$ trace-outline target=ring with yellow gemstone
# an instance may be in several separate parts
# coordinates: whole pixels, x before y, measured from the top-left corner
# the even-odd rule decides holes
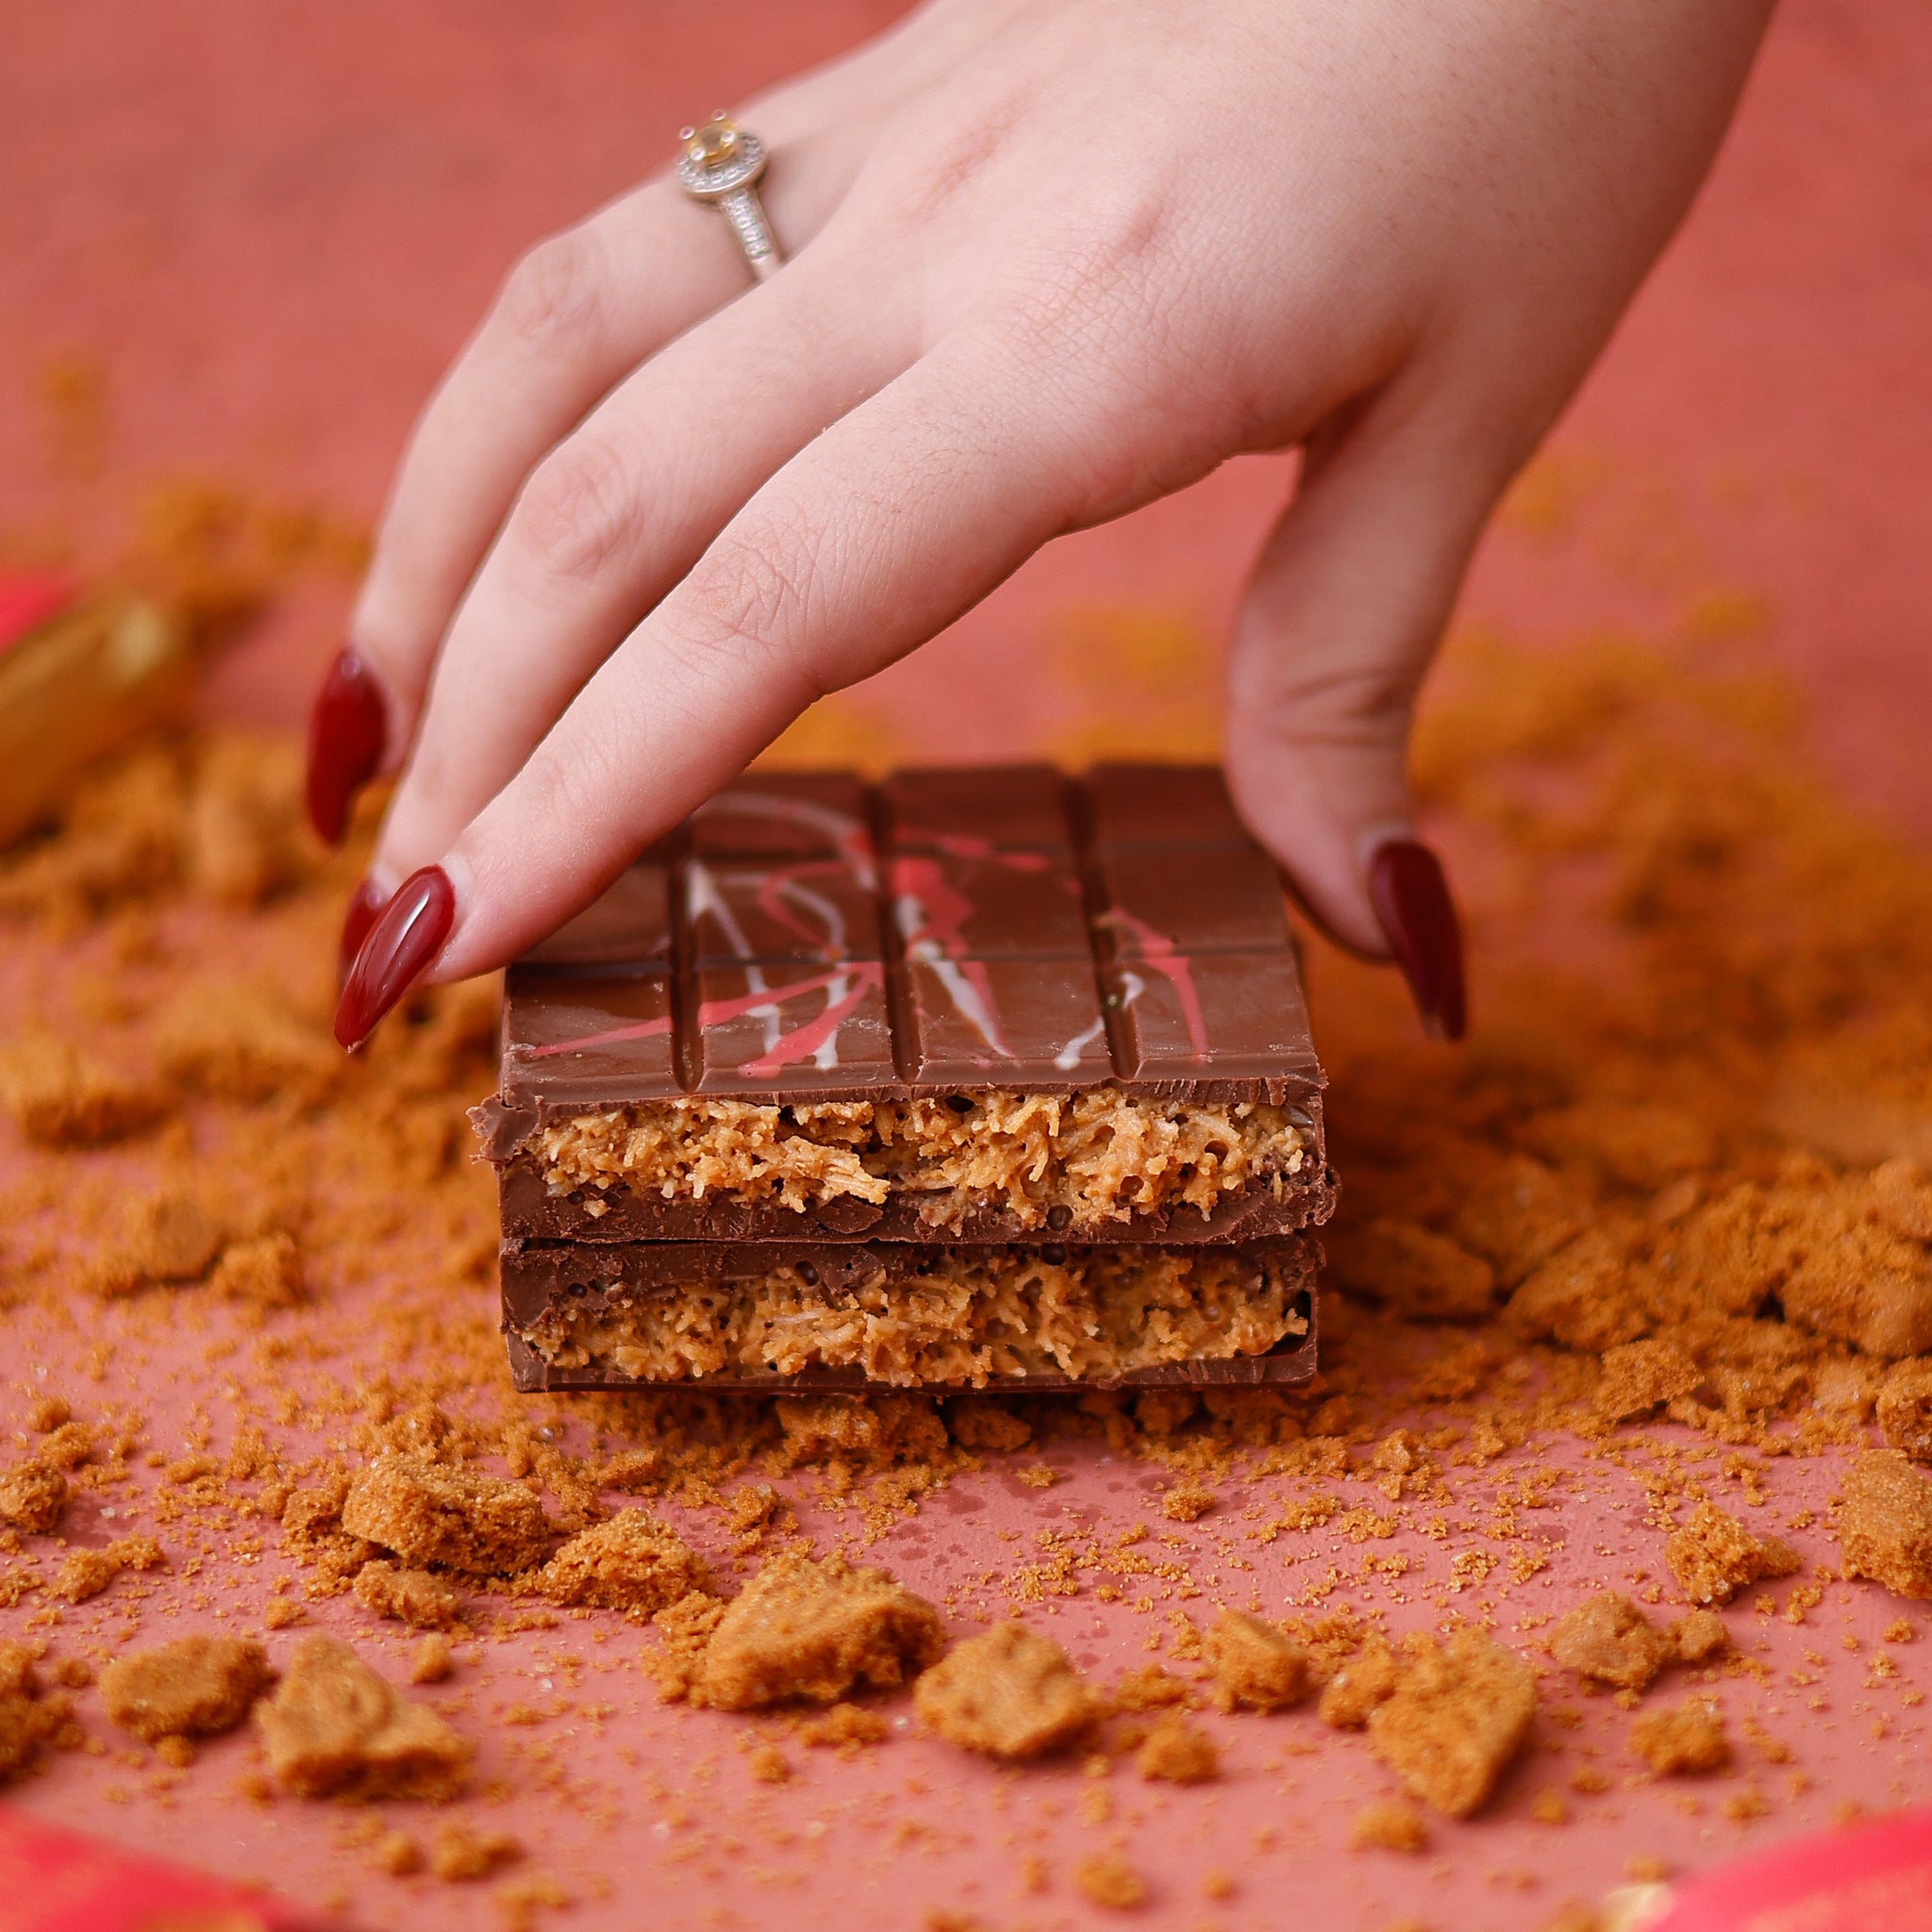
[[[677,179],[687,193],[723,212],[757,280],[763,281],[775,273],[784,260],[755,187],[766,166],[766,149],[757,135],[734,124],[722,109],[707,123],[680,130],[681,153],[676,165]]]

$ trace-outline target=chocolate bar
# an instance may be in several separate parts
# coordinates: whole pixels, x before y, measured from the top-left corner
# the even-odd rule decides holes
[[[1332,1208],[1316,1062],[1279,879],[1208,768],[1110,766],[1076,782],[1045,766],[902,772],[873,788],[843,773],[749,775],[715,796],[508,975],[499,1093],[472,1114],[500,1180],[506,1328],[519,1388],[610,1387],[692,1377],[708,1387],[1071,1384],[1300,1379],[1312,1372],[1313,1230]]]
[[[1256,1385],[1304,1380],[1314,1372],[1313,1286],[1321,1254],[1307,1235],[1243,1246],[1068,1248],[1060,1245],[762,1242],[506,1243],[502,1255],[504,1322],[519,1390],[605,1388],[693,1380],[709,1389],[946,1386],[1034,1390],[1077,1386],[1157,1386],[1180,1380]]]
[[[1271,862],[1241,829],[1215,772],[1116,765],[1079,784],[1043,767],[900,774],[873,791],[844,774],[750,777],[728,789],[508,974],[499,1094],[472,1116],[499,1172],[504,1234],[524,1241],[846,1240],[1222,1242],[1278,1236],[1325,1220],[1331,1202],[1315,1058],[1282,893]]]

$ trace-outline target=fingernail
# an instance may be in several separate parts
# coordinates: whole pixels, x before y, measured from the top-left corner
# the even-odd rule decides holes
[[[346,908],[339,946],[339,986],[345,984],[350,970],[369,932],[385,902],[386,895],[371,877],[364,877],[350,899]]]
[[[1462,1038],[1466,1022],[1464,965],[1460,924],[1441,862],[1428,847],[1411,839],[1390,840],[1375,848],[1366,870],[1370,900],[1391,949],[1409,987],[1424,1028],[1433,1039],[1454,1041]]]
[[[309,820],[318,836],[330,844],[340,843],[345,830],[354,795],[375,773],[384,754],[387,731],[383,696],[374,673],[352,646],[339,653],[320,691],[311,712],[306,801]]]
[[[440,953],[454,922],[455,893],[448,876],[441,866],[431,866],[410,875],[376,915],[346,974],[334,1023],[334,1037],[344,1049],[358,1047]]]

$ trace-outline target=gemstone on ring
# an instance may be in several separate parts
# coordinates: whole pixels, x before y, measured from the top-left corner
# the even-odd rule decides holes
[[[683,128],[678,136],[683,147],[675,170],[680,186],[694,199],[712,205],[724,216],[756,278],[762,281],[776,272],[783,258],[755,188],[765,169],[766,151],[759,138],[720,110],[707,123]]]

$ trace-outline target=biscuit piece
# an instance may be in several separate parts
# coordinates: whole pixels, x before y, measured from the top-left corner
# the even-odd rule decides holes
[[[1578,1352],[1598,1353],[1636,1340],[1648,1324],[1636,1286],[1637,1278],[1624,1244],[1602,1227],[1591,1227],[1542,1263],[1525,1280],[1507,1306],[1508,1324],[1529,1340],[1551,1340]]]
[[[92,1146],[121,1139],[154,1124],[170,1110],[169,1097],[158,1088],[117,1076],[68,1043],[50,1035],[34,1033],[16,1040],[0,1054],[0,1109],[9,1114],[25,1139],[47,1146]]]
[[[100,1673],[99,1687],[104,1711],[114,1724],[151,1744],[167,1738],[217,1734],[241,1724],[269,1677],[267,1658],[260,1645],[251,1641],[195,1634],[115,1658]]]
[[[461,1788],[469,1769],[471,1748],[436,1711],[408,1701],[339,1639],[315,1634],[300,1642],[275,1691],[257,1704],[256,1716],[275,1778],[304,1797],[350,1791],[362,1796],[451,1797]]]
[[[478,1880],[524,1857],[524,1845],[514,1836],[502,1832],[475,1832],[458,1822],[441,1826],[433,1841],[428,1867],[436,1877],[448,1883]]]
[[[961,1644],[920,1679],[915,1689],[915,1709],[923,1724],[947,1741],[1006,1760],[1028,1759],[1070,1743],[1093,1722],[1101,1707],[1058,1643],[1010,1621]]]
[[[1673,1655],[1671,1643],[1629,1599],[1614,1591],[1602,1591],[1575,1607],[1557,1621],[1550,1637],[1550,1654],[1554,1661],[1587,1678],[1620,1689],[1641,1691],[1648,1687]]]
[[[1697,1390],[1706,1377],[1693,1360],[1675,1345],[1658,1339],[1625,1343],[1607,1350],[1602,1357],[1603,1377],[1591,1404],[1599,1415],[1609,1421],[1630,1421]]]
[[[1090,1902],[1108,1909],[1133,1910],[1144,1902],[1146,1894],[1145,1883],[1132,1866],[1118,1857],[1095,1855],[1084,1859],[1074,1868],[1074,1881],[1077,1888]]]
[[[1279,1709],[1296,1702],[1306,1693],[1309,1680],[1309,1659],[1307,1652],[1277,1626],[1241,1611],[1223,1607],[1203,1641],[1203,1651],[1213,1674],[1213,1695],[1218,1707],[1228,1711],[1242,1704],[1265,1710]]]
[[[639,1508],[628,1508],[568,1540],[542,1569],[519,1585],[563,1607],[586,1605],[652,1615],[693,1591],[708,1591],[712,1585],[704,1562],[667,1526]]]
[[[552,1528],[538,1496],[523,1484],[404,1457],[385,1457],[358,1473],[350,1481],[340,1517],[344,1531],[396,1554],[413,1566],[438,1565],[475,1574],[501,1576],[527,1569],[541,1561]]]
[[[1666,1543],[1666,1557],[1674,1577],[1694,1604],[1728,1604],[1739,1591],[1758,1580],[1788,1575],[1799,1568],[1800,1558],[1779,1540],[1756,1538],[1736,1520],[1707,1502],[1697,1505],[1687,1524],[1671,1535]]]
[[[1369,1634],[1354,1654],[1340,1665],[1325,1686],[1317,1710],[1322,1722],[1335,1728],[1357,1729],[1366,1724],[1374,1710],[1394,1693],[1399,1674],[1397,1660],[1388,1642],[1377,1634]]]
[[[1496,1277],[1491,1263],[1445,1236],[1431,1231],[1411,1221],[1382,1216],[1355,1228],[1341,1229],[1329,1239],[1331,1274],[1344,1290],[1381,1302],[1399,1314],[1423,1321],[1474,1321],[1488,1315],[1496,1299]]]
[[[1377,1848],[1413,1854],[1427,1848],[1428,1837],[1425,1822],[1412,1807],[1396,1800],[1376,1800],[1366,1805],[1356,1815],[1351,1827],[1350,1840],[1352,1849]]]
[[[0,1641],[0,1783],[30,1768],[43,1743],[80,1741],[72,1730],[72,1702],[63,1694],[43,1695],[37,1674],[35,1655],[27,1645],[12,1641]]]
[[[1887,1444],[1916,1462],[1932,1462],[1932,1361],[1914,1359],[1898,1364],[1888,1376],[1876,1400],[1876,1419]]]
[[[204,1200],[194,1191],[180,1188],[162,1188],[132,1198],[124,1209],[119,1239],[95,1259],[83,1277],[92,1291],[109,1299],[130,1294],[149,1286],[192,1282],[205,1275],[223,1244],[223,1230]]]
[[[1932,1482],[1894,1450],[1867,1452],[1855,1462],[1844,1482],[1845,1501],[1838,1521],[1845,1576],[1866,1576],[1901,1596],[1932,1598]]]
[[[1720,1617],[1710,1609],[1694,1609],[1672,1624],[1667,1635],[1674,1657],[1681,1663],[1692,1665],[1704,1664],[1724,1654],[1730,1648],[1730,1633]]]
[[[146,1571],[166,1565],[165,1555],[152,1537],[138,1534],[118,1538],[100,1549],[77,1549],[71,1552],[48,1587],[51,1593],[75,1606],[104,1592],[125,1570]]]
[[[1159,1721],[1140,1746],[1134,1762],[1142,1778],[1188,1784],[1210,1781],[1220,1775],[1219,1751],[1213,1740],[1177,1715],[1171,1715]]]
[[[1717,1706],[1708,1700],[1692,1696],[1676,1706],[1645,1713],[1631,1725],[1631,1747],[1656,1775],[1704,1774],[1722,1770],[1731,1761],[1731,1750]]]
[[[455,1622],[462,1602],[458,1592],[442,1579],[426,1571],[401,1567],[385,1559],[368,1561],[357,1574],[353,1588],[357,1598],[376,1616],[398,1621],[419,1629],[445,1630]]]
[[[892,1689],[933,1663],[944,1650],[943,1621],[932,1605],[906,1591],[882,1571],[854,1569],[836,1556],[817,1561],[794,1552],[771,1559],[724,1612],[708,1641],[691,1689],[692,1701],[728,1709],[745,1709],[792,1698],[830,1705],[859,1684]]]
[[[29,1533],[43,1533],[56,1527],[65,1511],[69,1493],[66,1477],[60,1470],[31,1458],[0,1474],[0,1523]]]
[[[1440,1647],[1425,1636],[1405,1640],[1395,1690],[1368,1716],[1370,1744],[1415,1796],[1450,1816],[1467,1816],[1481,1806],[1526,1738],[1535,1708],[1535,1678],[1526,1662],[1475,1630],[1462,1630]]]

